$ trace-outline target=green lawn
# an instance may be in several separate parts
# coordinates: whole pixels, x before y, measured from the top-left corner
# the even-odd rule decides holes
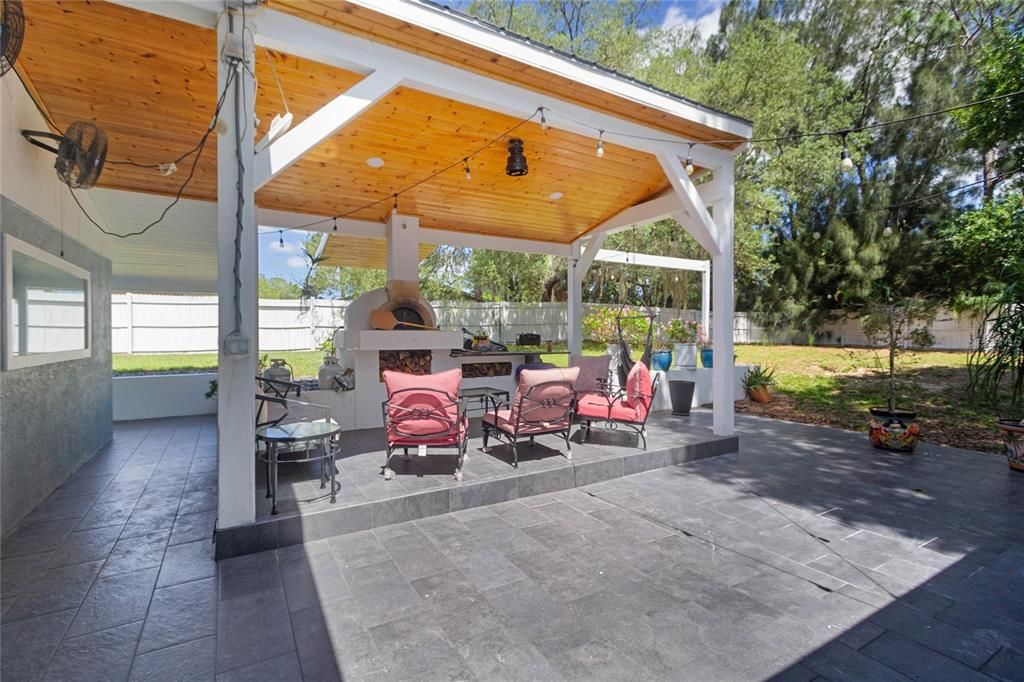
[[[771,365],[776,369],[775,399],[766,406],[743,401],[739,407],[744,411],[795,421],[858,430],[865,429],[868,407],[884,405],[883,353],[865,349],[793,346],[741,345],[736,347],[737,363]],[[931,351],[905,354],[901,361],[902,368],[897,387],[900,406],[919,411],[924,440],[967,448],[999,452],[1000,447],[992,414],[966,405],[962,398],[966,375],[966,353]],[[114,374],[162,373],[216,370],[216,354],[174,354],[170,355],[114,355],[113,360]],[[292,365],[296,378],[315,377],[322,360],[321,351],[269,352],[268,358],[283,358]],[[543,360],[559,366],[568,366],[565,344],[555,344],[552,354],[540,347],[512,347],[518,350],[541,352]],[[597,355],[605,352],[604,344],[587,342],[584,354]]]

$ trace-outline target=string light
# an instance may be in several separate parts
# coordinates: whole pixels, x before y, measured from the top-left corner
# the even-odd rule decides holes
[[[333,231],[336,232],[337,232],[338,228],[337,223],[337,218],[333,218]]]
[[[688,176],[692,176],[694,172],[694,167],[692,159],[692,151],[695,143],[690,143],[685,163],[685,171]]]
[[[597,158],[603,158],[604,154],[603,137],[604,130],[599,130],[599,137],[597,143],[596,152]]]
[[[397,212],[399,208],[398,201],[398,193],[393,194],[393,209],[396,213]]]
[[[463,159],[464,167],[464,171],[466,181],[472,180],[472,176],[468,162],[468,157]]]
[[[891,237],[893,234],[893,230],[891,226],[886,226],[883,230],[882,234],[886,237]]]
[[[279,247],[284,250],[285,244],[283,238],[283,231],[279,231]]]
[[[813,240],[816,241],[820,240],[821,236],[820,232],[815,231],[812,235]]]
[[[845,131],[841,133],[841,135],[843,148],[841,154],[840,169],[846,173],[854,168],[854,164],[847,146],[847,132]]]
[[[539,109],[541,118],[540,123],[542,130],[546,131],[548,128],[548,124],[544,112],[544,108],[542,107]]]

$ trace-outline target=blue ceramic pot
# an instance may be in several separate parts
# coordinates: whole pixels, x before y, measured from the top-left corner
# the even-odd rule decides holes
[[[702,366],[706,368],[713,368],[713,348],[702,348],[700,352]]]
[[[668,350],[661,350],[653,353],[651,360],[653,369],[657,371],[666,371],[671,364],[672,358],[672,352]]]

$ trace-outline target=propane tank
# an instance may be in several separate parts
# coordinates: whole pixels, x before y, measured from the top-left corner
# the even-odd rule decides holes
[[[326,355],[323,359],[323,365],[319,368],[318,375],[318,388],[321,390],[335,390],[340,386],[332,379],[339,378],[344,374],[344,369],[339,363],[338,359],[333,355]]]
[[[271,359],[270,364],[263,372],[263,378],[273,380],[290,382],[292,378],[292,371],[290,366],[285,359]]]

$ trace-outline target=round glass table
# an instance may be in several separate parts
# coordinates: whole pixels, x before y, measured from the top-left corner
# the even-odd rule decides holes
[[[267,497],[272,498],[272,516],[278,513],[277,501],[278,465],[282,463],[302,463],[320,461],[320,488],[325,488],[329,478],[331,503],[336,503],[336,493],[340,486],[336,481],[335,459],[340,450],[340,425],[332,419],[320,419],[312,421],[302,421],[265,425],[256,429],[256,439],[265,443],[266,449],[257,453],[258,459],[267,465]],[[329,466],[329,477],[325,468]]]

